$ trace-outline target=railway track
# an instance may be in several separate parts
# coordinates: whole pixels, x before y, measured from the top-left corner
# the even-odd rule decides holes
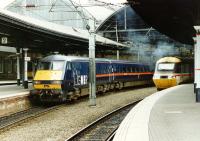
[[[33,119],[49,112],[55,110],[60,107],[62,106],[60,105],[56,105],[58,106],[52,106],[46,107],[48,106],[44,107],[45,106],[41,107],[33,107],[29,109],[19,112],[13,114],[8,116],[0,117],[0,132],[2,132],[8,130],[13,127],[17,126],[22,123],[27,122],[29,120]]]
[[[105,141],[112,141],[113,138],[117,129],[122,121],[130,110],[141,100],[134,102],[127,105],[123,107],[121,107],[115,110],[100,118],[95,121],[69,138],[64,141],[67,141]]]
[[[43,106],[33,107],[27,110],[19,112],[13,114],[8,116],[0,117],[0,132],[3,132],[9,130],[9,129],[19,125],[23,123],[43,115],[49,112],[57,109],[62,106],[66,106],[66,102],[65,104],[62,104],[54,106]],[[98,120],[96,121],[87,127],[82,131],[79,132],[84,132],[89,129],[89,128],[93,126],[92,124],[95,124],[95,122],[101,123]],[[120,115],[117,120],[118,121],[119,119],[119,123],[116,123],[116,124],[118,128],[118,124],[124,119],[120,117],[123,117],[123,115]],[[80,135],[80,133],[79,135],[75,135],[68,139],[70,141],[76,138]],[[108,119],[109,116],[113,116],[112,115],[113,112],[102,118]],[[79,102],[88,99],[85,97],[83,97],[78,100]],[[131,90],[127,88],[127,89],[120,90],[120,92],[125,92]],[[129,109],[123,111],[126,111],[124,115],[124,117],[133,106]],[[112,134],[114,134],[114,132],[117,128],[114,130],[112,129]],[[113,92],[107,92],[107,94],[111,94]],[[133,103],[128,105],[125,107],[130,107],[128,106],[133,104]],[[109,132],[109,136],[111,136],[111,132]],[[116,114],[119,109],[117,109],[116,112]],[[104,120],[102,119],[98,119],[102,121]],[[123,109],[123,108],[121,109],[122,111]],[[67,103],[70,104],[72,103]],[[76,100],[75,102],[77,102]],[[109,127],[111,128],[113,127]],[[107,138],[109,138],[108,136]]]

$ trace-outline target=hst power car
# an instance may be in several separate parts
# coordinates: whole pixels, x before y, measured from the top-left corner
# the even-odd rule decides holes
[[[163,57],[156,62],[155,72],[153,78],[153,80],[158,90],[164,89],[167,88],[178,85],[179,84],[189,82],[193,80],[194,76],[194,62],[192,58],[187,58],[169,57]]]

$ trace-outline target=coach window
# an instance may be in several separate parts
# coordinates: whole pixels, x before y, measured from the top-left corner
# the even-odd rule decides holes
[[[128,67],[128,72],[131,72],[132,70],[131,66]]]
[[[181,73],[184,73],[185,72],[185,68],[184,64],[181,64]]]
[[[5,72],[3,71],[4,69],[4,62],[2,57],[0,57],[0,73],[1,73]]]
[[[147,72],[147,69],[145,65],[144,68],[144,72]]]
[[[190,68],[189,64],[186,64],[186,71],[187,73],[190,72]]]
[[[105,64],[101,66],[103,66],[103,74],[106,74],[107,70],[107,66]]]
[[[133,70],[133,66],[130,66],[130,71],[132,74]]]
[[[125,68],[124,65],[121,65],[121,73],[124,73],[125,72]]]
[[[133,71],[134,72],[136,73],[137,71],[137,66],[134,66]]]
[[[126,65],[123,65],[123,73],[126,73]]]
[[[112,65],[113,69],[113,72],[116,73],[117,71],[117,65]]]
[[[139,65],[138,69],[139,67],[139,72],[143,71],[142,70],[142,69]]]
[[[142,68],[142,72],[145,72],[145,69],[143,65]]]
[[[139,66],[139,72],[142,72],[142,68],[143,67]]]

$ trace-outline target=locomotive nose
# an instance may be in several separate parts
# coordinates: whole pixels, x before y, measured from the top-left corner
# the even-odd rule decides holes
[[[60,71],[44,70],[39,70],[38,72],[37,70],[33,83],[33,87],[36,89],[61,89],[62,81],[62,73],[64,72]]]

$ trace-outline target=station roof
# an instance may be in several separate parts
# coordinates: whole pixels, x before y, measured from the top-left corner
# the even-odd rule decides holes
[[[88,10],[88,13],[98,21],[101,23],[102,22],[108,17],[114,13],[116,11],[122,7],[124,7],[124,5],[116,4],[112,4],[108,3],[98,0],[92,0],[94,1],[88,0],[71,0],[74,2],[78,5],[83,7],[87,12]]]
[[[57,0],[53,1],[49,0],[37,0],[39,1],[31,0],[10,0],[6,3],[5,1],[0,0],[0,4],[4,3],[2,7],[3,8],[13,12],[22,15],[24,15],[38,19],[56,23],[63,25],[74,27],[78,28],[85,29],[88,19],[94,18],[96,22],[96,26],[98,26],[109,16],[120,8],[124,6],[125,5],[117,4],[112,4],[104,2],[101,0],[86,0],[82,1],[78,0]]]
[[[88,48],[88,41],[89,33],[87,30],[83,30],[71,27],[69,27],[52,23],[46,21],[42,21],[21,15],[2,9],[0,9],[0,25],[1,25],[0,29],[1,33],[0,35],[3,36],[14,37],[9,40],[7,45],[9,46],[26,47],[34,49],[55,50],[66,50],[75,49],[80,50],[82,49],[87,50]],[[96,44],[97,50],[106,49],[116,49],[116,47],[121,48],[125,47],[125,45],[117,43],[117,42],[104,38],[98,35],[96,35]],[[21,42],[26,42],[24,46],[24,43]],[[17,43],[17,45],[15,44],[13,43]]]
[[[135,11],[150,25],[161,32],[180,42],[193,45],[193,39],[192,39],[195,35],[195,29],[192,27],[195,25],[199,25],[200,23],[200,1],[198,0],[127,0],[128,2]]]

